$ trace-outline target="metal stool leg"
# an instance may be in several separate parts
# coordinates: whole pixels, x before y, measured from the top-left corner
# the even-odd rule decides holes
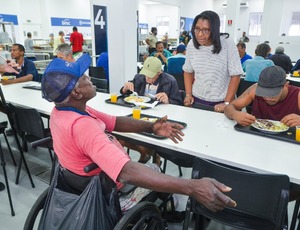
[[[15,213],[13,207],[11,195],[9,186],[8,181],[5,165],[7,164],[5,163],[2,149],[1,142],[0,143],[0,157],[1,163],[3,170],[5,181],[7,191],[8,195],[9,203],[10,203],[11,213],[12,216],[15,216]]]
[[[182,174],[182,170],[180,166],[178,166],[179,174],[180,177],[182,177],[183,173]]]
[[[295,228],[298,215],[300,203],[300,200],[296,200],[296,202],[294,208],[292,219],[291,223],[290,230],[294,230]]]
[[[3,133],[8,149],[10,154],[14,165],[17,166],[16,162],[12,153],[12,151],[10,145],[8,141],[7,136],[5,133],[6,132]]]
[[[22,163],[23,161],[24,163],[25,169],[28,175],[32,188],[35,188],[35,186],[32,179],[27,163],[25,158],[24,153],[19,140],[14,129],[13,128],[14,134],[14,135],[19,151],[21,155],[21,159],[19,164],[17,173],[16,182],[14,183],[18,184],[19,183],[19,179]]]
[[[162,172],[165,173],[166,171],[167,163],[167,159],[164,159],[163,167]],[[182,175],[182,170],[180,166],[178,166],[179,173],[179,177],[182,177],[183,173]]]

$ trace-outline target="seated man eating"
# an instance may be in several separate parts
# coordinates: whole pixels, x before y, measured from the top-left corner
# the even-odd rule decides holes
[[[275,66],[271,66],[264,69],[261,73],[259,77],[258,83],[251,86],[239,97],[230,103],[225,109],[224,114],[230,119],[236,120],[240,124],[244,126],[248,126],[255,122],[257,118],[264,119],[268,119],[280,121],[290,127],[300,125],[300,90],[298,87],[290,85],[286,80],[286,76],[285,72],[281,67]],[[252,114],[241,111],[242,109],[251,104],[252,102]]]
[[[267,119],[280,121],[286,125],[292,127],[300,125],[300,88],[290,85],[286,80],[286,73],[280,66],[271,66],[264,69],[261,73],[259,77],[258,83],[251,86],[240,96],[229,104],[225,109],[224,114],[230,119],[236,120],[241,126],[248,126],[255,122],[257,118],[262,119]],[[300,198],[300,191],[290,190],[290,194],[289,197],[290,201]],[[251,104],[252,102],[252,114],[241,111],[242,109]]]

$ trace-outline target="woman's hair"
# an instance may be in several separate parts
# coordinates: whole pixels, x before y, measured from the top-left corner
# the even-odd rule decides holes
[[[192,25],[192,29],[191,33],[192,33],[194,47],[198,50],[201,45],[198,42],[195,34],[194,29],[199,19],[204,19],[209,21],[210,27],[210,38],[214,47],[212,51],[212,53],[217,54],[220,52],[222,47],[221,46],[220,36],[222,35],[226,35],[226,38],[230,37],[228,33],[220,33],[220,19],[217,13],[216,13],[212,11],[205,11],[200,14],[196,16],[194,20]]]

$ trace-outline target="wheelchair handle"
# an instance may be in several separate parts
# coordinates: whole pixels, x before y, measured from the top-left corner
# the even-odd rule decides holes
[[[35,148],[41,146],[41,145],[50,143],[52,141],[52,137],[50,136],[48,137],[46,137],[36,141],[30,143],[33,148]]]

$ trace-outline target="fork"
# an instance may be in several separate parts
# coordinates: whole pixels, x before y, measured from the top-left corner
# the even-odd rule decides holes
[[[254,124],[256,124],[259,128],[264,129],[265,128],[261,123],[256,120],[255,120]]]
[[[137,92],[133,91],[131,91],[133,96],[139,97],[137,96],[139,96]]]
[[[156,100],[155,102],[154,100],[154,102],[150,104],[150,103],[137,102],[133,103],[137,106],[143,106],[151,108],[153,108],[160,102]]]

